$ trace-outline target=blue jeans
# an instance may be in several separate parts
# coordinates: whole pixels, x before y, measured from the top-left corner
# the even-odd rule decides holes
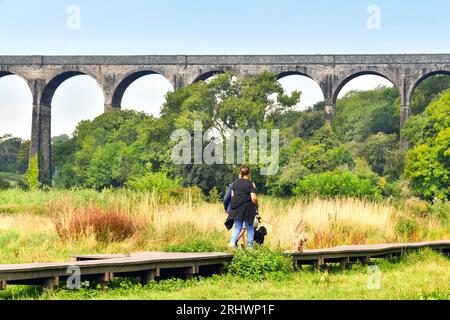
[[[230,243],[237,244],[238,238],[242,230],[244,222],[239,220],[235,220],[234,223],[234,229],[232,235],[232,237]],[[247,242],[248,248],[253,248],[254,238],[254,228],[253,224],[251,224],[245,221],[245,225],[247,233]]]

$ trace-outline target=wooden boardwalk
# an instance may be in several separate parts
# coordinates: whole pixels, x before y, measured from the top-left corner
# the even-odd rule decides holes
[[[143,252],[127,255],[74,255],[68,263],[42,263],[7,265],[0,265],[0,289],[5,289],[7,285],[40,285],[50,289],[65,281],[74,274],[74,269],[78,271],[82,281],[91,281],[105,284],[115,277],[129,277],[136,278],[144,284],[156,279],[162,279],[176,277],[188,279],[198,275],[207,276],[225,271],[224,266],[232,260],[233,255],[222,253],[177,253]],[[302,253],[296,252],[285,252],[292,258],[295,267],[300,268],[304,265],[312,265],[318,270],[325,265],[331,263],[339,263],[343,270],[349,263],[358,261],[367,264],[373,259],[383,258],[388,259],[402,255],[408,252],[425,248],[431,248],[448,256],[450,252],[450,240],[418,243],[343,246],[325,249],[311,250],[306,250]]]

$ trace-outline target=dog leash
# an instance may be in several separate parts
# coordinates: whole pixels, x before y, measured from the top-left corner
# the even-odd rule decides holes
[[[261,224],[265,223],[263,224],[268,224],[272,226],[274,226],[274,224],[270,222],[267,221],[261,217],[258,219],[259,224],[260,223]]]

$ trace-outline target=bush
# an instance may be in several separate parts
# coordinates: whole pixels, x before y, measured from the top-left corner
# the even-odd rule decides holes
[[[251,251],[238,251],[234,256],[233,261],[226,267],[229,273],[243,278],[257,280],[264,280],[271,274],[280,274],[284,275],[293,272],[293,267],[292,260],[281,252],[273,251],[266,248],[258,248]]]
[[[136,191],[156,192],[160,192],[169,190],[174,189],[180,187],[181,183],[181,179],[173,179],[169,178],[166,172],[163,171],[159,172],[150,172],[143,176],[138,177],[134,177],[127,181],[126,186]]]
[[[207,252],[219,252],[218,248],[214,246],[214,244],[209,240],[197,239],[190,242],[185,243],[181,244],[177,244],[165,245],[164,247],[164,251],[167,252],[182,252],[186,253]]]
[[[430,208],[431,214],[433,216],[437,218],[442,222],[446,223],[450,222],[450,202],[448,201],[444,201],[436,200]]]
[[[406,126],[405,131],[407,137],[415,136],[408,141],[413,140],[414,146],[407,154],[407,164],[405,170],[405,177],[410,179],[412,188],[416,195],[426,200],[431,201],[437,198],[441,200],[450,200],[450,93],[450,89],[441,95],[439,99],[431,103],[423,113],[409,120]]]
[[[397,221],[395,226],[395,230],[398,236],[399,236],[404,239],[410,240],[410,239],[414,240],[417,236],[418,230],[419,227],[417,221],[412,218],[404,216],[400,216]]]
[[[306,177],[298,182],[294,192],[297,196],[316,197],[314,196],[329,198],[340,196],[345,197],[350,197],[365,198],[375,200],[381,199],[382,195],[382,189],[377,185],[377,181],[374,181],[374,177],[368,176],[358,175],[346,170],[339,170],[317,174],[313,174]]]
[[[37,191],[41,186],[39,179],[39,170],[38,159],[38,155],[36,155],[31,158],[29,163],[29,167],[24,177],[24,182],[18,184],[24,185],[27,190],[33,191]]]
[[[159,202],[164,204],[171,203],[199,203],[205,200],[203,192],[200,188],[196,187],[187,188],[183,187],[177,187],[172,189],[166,190],[158,194],[159,198]]]
[[[80,238],[93,234],[98,241],[106,243],[113,241],[122,241],[133,236],[139,230],[142,225],[129,215],[116,209],[105,210],[92,206],[82,209],[78,209],[73,212],[59,212],[53,215],[53,223],[57,233],[60,238],[65,240],[69,239]]]
[[[430,212],[430,205],[428,202],[421,200],[417,198],[410,198],[406,200],[404,204],[405,210],[415,216],[420,217],[426,217]]]

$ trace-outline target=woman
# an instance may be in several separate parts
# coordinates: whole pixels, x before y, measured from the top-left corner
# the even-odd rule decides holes
[[[247,232],[247,245],[249,249],[253,249],[254,235],[254,222],[257,215],[258,201],[256,193],[256,186],[250,179],[250,169],[247,165],[240,168],[240,178],[233,183],[232,190],[231,209],[229,219],[234,220],[234,228],[230,242],[228,245],[228,250],[237,250],[236,245],[239,236],[245,223],[245,225]]]

